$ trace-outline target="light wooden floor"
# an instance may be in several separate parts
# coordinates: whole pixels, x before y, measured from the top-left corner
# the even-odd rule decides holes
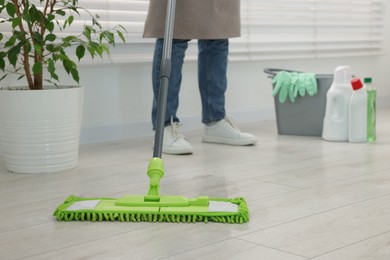
[[[249,224],[237,225],[207,223],[187,224],[119,223],[56,222],[51,213],[70,194],[88,197],[117,197],[128,194],[145,194],[149,183],[145,170],[152,153],[152,138],[148,138],[111,143],[81,146],[79,166],[75,169],[60,173],[29,175],[13,174],[6,171],[2,159],[0,163],[0,259],[180,259],[196,259],[333,260],[390,260],[390,110],[381,110],[378,116],[378,140],[376,144],[357,144],[325,142],[316,137],[277,136],[274,121],[245,125],[241,129],[257,134],[259,144],[249,147],[234,147],[201,143],[200,131],[187,133],[195,148],[195,154],[187,156],[172,156],[164,155],[165,171],[161,192],[166,195],[227,197],[244,196],[248,202],[251,218]]]

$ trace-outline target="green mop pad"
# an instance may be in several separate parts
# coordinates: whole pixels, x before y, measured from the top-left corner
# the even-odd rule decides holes
[[[149,162],[148,173],[150,180],[150,187],[147,196],[125,196],[117,199],[111,198],[83,198],[71,196],[65,200],[65,202],[58,206],[54,213],[58,221],[95,221],[160,222],[205,222],[236,223],[240,224],[248,222],[249,218],[247,204],[243,198],[228,199],[218,198],[209,198],[206,196],[190,199],[182,196],[159,196],[159,183],[164,174],[163,169],[163,164],[161,158],[154,158]]]

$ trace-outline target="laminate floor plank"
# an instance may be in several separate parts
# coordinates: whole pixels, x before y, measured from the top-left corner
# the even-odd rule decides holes
[[[375,144],[354,144],[342,142],[327,142],[318,137],[277,135],[275,120],[243,125],[242,129],[256,135],[259,141],[255,146],[241,147],[201,143],[201,130],[185,133],[194,146],[195,154],[182,156],[164,155],[165,175],[161,182],[160,193],[166,195],[229,197],[243,196],[247,200],[250,213],[250,222],[243,225],[231,225],[212,223],[188,224],[58,222],[52,215],[54,209],[70,195],[86,197],[118,197],[130,194],[144,195],[147,191],[149,183],[146,171],[152,153],[153,137],[147,137],[94,144],[81,145],[78,167],[67,171],[44,174],[12,174],[5,169],[4,161],[0,158],[0,259],[201,259],[237,259],[298,260],[310,259],[321,260],[387,260],[389,255],[390,179],[390,109],[380,109],[378,113],[378,138]]]

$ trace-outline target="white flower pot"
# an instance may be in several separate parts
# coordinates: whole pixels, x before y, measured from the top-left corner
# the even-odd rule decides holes
[[[1,146],[7,169],[12,172],[21,173],[41,173],[56,172],[70,169],[76,166],[78,162],[78,156],[83,100],[83,87],[62,87],[40,90],[0,90],[0,134]]]

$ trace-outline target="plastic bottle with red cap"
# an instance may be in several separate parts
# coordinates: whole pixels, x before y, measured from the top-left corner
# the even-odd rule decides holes
[[[349,131],[348,138],[349,142],[367,142],[367,92],[359,78],[353,78],[351,81],[353,92],[349,104],[349,128],[348,126]]]

